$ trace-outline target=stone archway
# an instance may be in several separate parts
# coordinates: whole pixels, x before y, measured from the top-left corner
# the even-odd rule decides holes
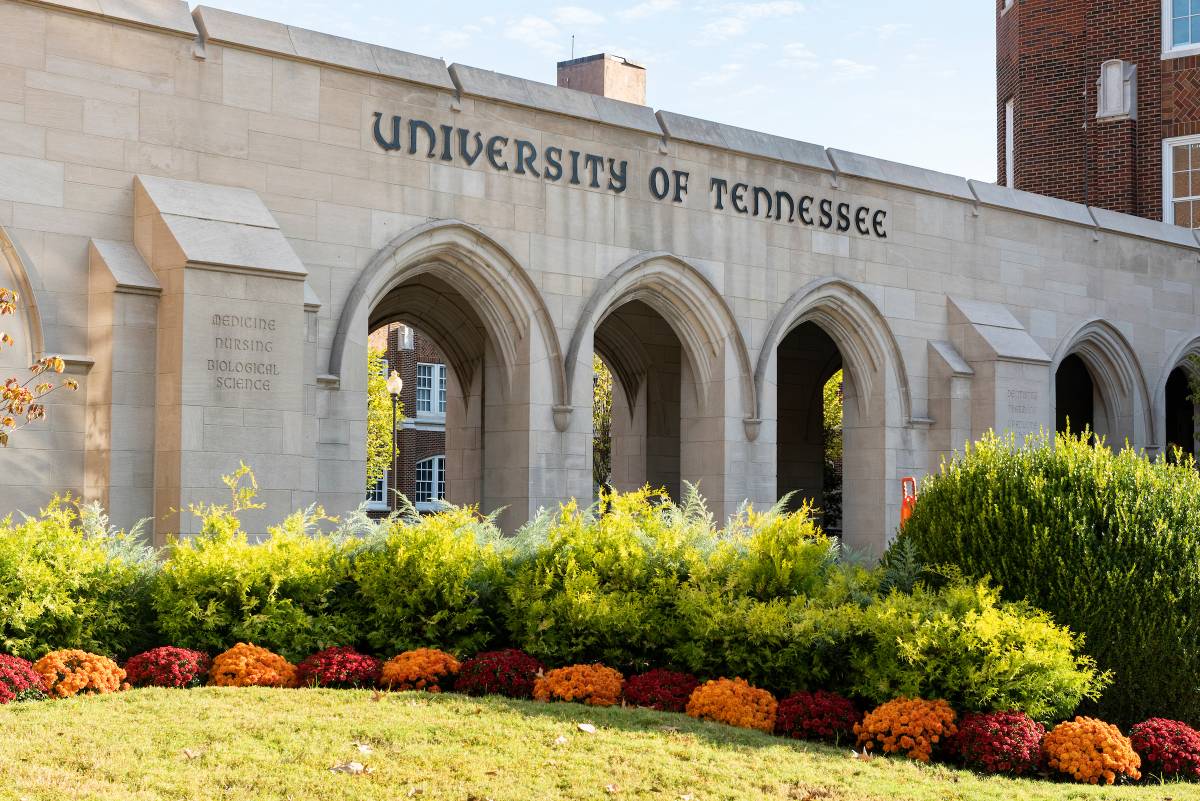
[[[1192,384],[1200,377],[1200,366],[1195,361],[1200,355],[1200,334],[1194,334],[1181,341],[1168,357],[1156,387],[1153,408],[1156,420],[1155,443],[1161,443],[1168,456],[1176,446],[1187,453],[1196,454],[1197,450],[1196,408],[1190,397]]]
[[[1053,358],[1054,379],[1051,384],[1051,399],[1056,425],[1059,421],[1059,378],[1061,370],[1080,369],[1075,359],[1085,367],[1091,386],[1090,405],[1087,398],[1062,398],[1062,404],[1082,409],[1090,408],[1094,432],[1115,447],[1120,447],[1127,441],[1136,447],[1148,447],[1155,431],[1148,389],[1138,358],[1127,338],[1114,326],[1106,320],[1094,318],[1079,325],[1063,339]],[[1078,382],[1072,387],[1086,393],[1088,388],[1086,382]],[[1072,422],[1072,431],[1080,427]]]
[[[367,330],[393,321],[409,320],[429,334],[446,356],[451,369],[447,377],[446,452],[447,499],[454,503],[477,503],[486,514],[501,509],[500,526],[513,531],[539,506],[553,499],[540,496],[547,471],[557,466],[557,457],[544,440],[564,425],[565,383],[557,334],[541,296],[526,272],[504,248],[478,229],[457,221],[440,221],[419,226],[393,240],[374,257],[360,275],[343,308],[330,353],[328,382],[349,389],[365,386],[365,363],[356,355],[365,351]]]
[[[730,431],[740,427],[749,440],[757,435],[756,402],[749,357],[741,331],[724,298],[704,275],[686,260],[665,252],[643,253],[619,265],[600,282],[580,313],[566,356],[567,382],[581,405],[594,351],[611,366],[622,397],[619,402],[614,388],[613,466],[624,465],[616,485],[626,487],[647,479],[677,487],[684,481],[698,484],[719,518],[747,495],[745,477],[730,469],[731,463],[746,460]]]
[[[853,548],[881,553],[899,520],[899,455],[905,447],[904,433],[910,422],[911,399],[905,362],[886,319],[870,299],[854,286],[840,279],[820,279],[801,288],[781,306],[764,340],[754,376],[766,432],[762,446],[772,445],[776,496],[794,490],[814,496],[820,473],[813,450],[813,402],[800,402],[816,398],[834,363],[843,369],[844,451],[842,498],[842,539]],[[779,375],[782,368],[790,371],[788,376]]]

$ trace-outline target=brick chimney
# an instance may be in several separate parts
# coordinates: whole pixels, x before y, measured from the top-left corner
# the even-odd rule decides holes
[[[603,53],[557,63],[557,85],[635,104],[646,105],[646,71],[644,67],[622,57]]]

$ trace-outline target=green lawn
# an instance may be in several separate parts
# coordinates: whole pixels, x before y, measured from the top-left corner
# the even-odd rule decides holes
[[[786,799],[790,801],[845,801],[907,799],[1023,801],[1027,799],[1200,799],[1200,787],[1180,784],[1103,789],[1045,782],[984,779],[967,772],[884,759],[855,761],[847,748],[825,748],[670,715],[627,709],[605,709],[414,693],[206,688],[192,691],[140,690],[115,695],[0,707],[0,799],[121,799],[290,799],[294,801],[428,799],[463,801],[555,799],[660,799],[694,801],[717,799]],[[330,772],[331,766],[359,760],[371,771],[356,775]],[[594,723],[596,733],[581,732],[579,723]]]

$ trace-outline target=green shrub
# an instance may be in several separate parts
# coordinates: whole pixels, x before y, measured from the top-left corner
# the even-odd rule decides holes
[[[502,626],[497,604],[504,576],[499,532],[490,519],[481,519],[473,508],[453,507],[426,517],[396,518],[385,523],[377,536],[370,538],[354,553],[352,575],[358,595],[350,602],[358,611],[367,643],[382,654],[394,654],[418,648],[437,648],[461,655],[471,655],[486,648]]]
[[[633,493],[605,495],[602,509],[581,510],[574,502],[564,505],[558,517],[521,535],[508,586],[506,612],[509,632],[516,646],[551,664],[570,664],[598,660],[624,669],[659,662],[669,644],[677,640],[680,630],[674,615],[675,594],[712,541],[712,523],[702,505],[695,502],[682,509],[671,505],[664,495],[645,489]]]
[[[925,482],[913,515],[900,538],[912,542],[927,563],[955,565],[970,576],[989,576],[1002,586],[1005,599],[1026,599],[1085,637],[1085,648],[1103,670],[1112,670],[1114,681],[1099,701],[1098,713],[1123,726],[1157,715],[1200,721],[1200,700],[1196,676],[1200,674],[1200,475],[1193,466],[1151,461],[1139,452],[1090,446],[1083,436],[1034,437],[1022,446],[990,435]]]
[[[238,497],[237,479],[231,480],[236,498],[233,507],[213,506],[194,510],[203,520],[197,537],[170,542],[154,588],[153,605],[163,639],[175,646],[216,653],[244,641],[275,651],[293,662],[325,647],[352,644],[359,640],[357,622],[338,606],[350,592],[348,550],[334,538],[314,533],[322,513],[314,508],[292,514],[259,544],[249,543],[236,514],[252,500],[253,495]]]
[[[140,544],[138,531],[127,534],[111,529],[97,506],[86,506],[77,511],[68,500],[55,499],[37,516],[15,525],[11,518],[0,521],[0,651],[33,660],[54,649],[75,648],[118,658],[141,650],[153,637],[149,607],[149,589],[156,567],[153,553]]]
[[[952,583],[936,592],[919,583],[910,596],[896,591],[863,608],[856,621],[858,628],[850,674],[855,678],[848,691],[880,704],[899,696],[944,699],[959,711],[1021,711],[1040,721],[1055,721],[1070,717],[1083,698],[1097,698],[1109,676],[1098,674],[1092,658],[1080,655],[1078,638],[1052,621],[1049,616],[1022,603],[1000,603],[997,591],[982,584]]]

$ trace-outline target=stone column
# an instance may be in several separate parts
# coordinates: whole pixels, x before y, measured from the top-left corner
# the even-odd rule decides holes
[[[305,437],[306,272],[261,200],[253,191],[148,177],[135,178],[135,245],[163,287],[158,319],[154,487],[156,543],[172,532],[196,533],[199,521],[186,511],[190,505],[229,502],[229,492],[221,480],[244,463],[254,470],[266,509],[242,515],[247,531],[259,533],[316,494],[304,490],[311,450]]]

